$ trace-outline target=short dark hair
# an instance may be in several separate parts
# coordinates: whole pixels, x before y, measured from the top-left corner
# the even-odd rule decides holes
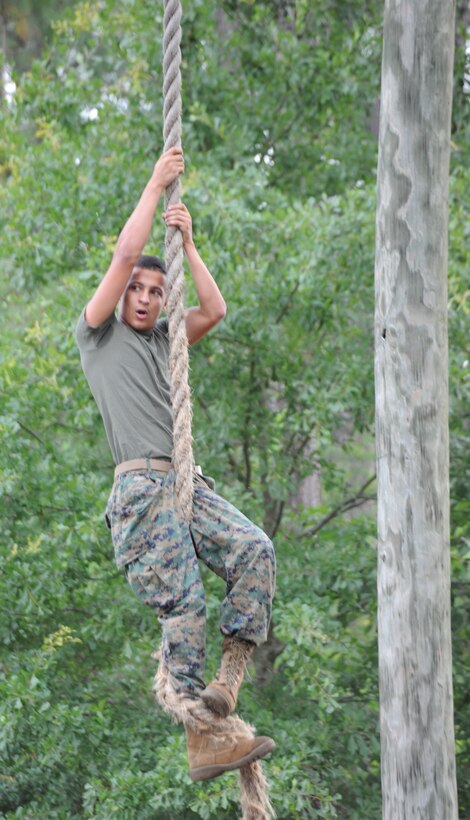
[[[164,263],[159,257],[152,255],[142,255],[137,262],[135,267],[145,268],[143,269],[157,270],[166,275],[167,271]]]

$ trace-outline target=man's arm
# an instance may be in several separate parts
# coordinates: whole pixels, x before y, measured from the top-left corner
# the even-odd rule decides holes
[[[177,227],[181,230],[183,238],[183,247],[195,285],[200,305],[186,309],[186,330],[189,344],[193,344],[206,335],[208,331],[223,319],[226,313],[226,304],[216,283],[200,256],[195,246],[192,234],[192,224],[191,215],[183,203],[170,206],[164,216],[165,221],[168,226]]]
[[[133,268],[141,255],[149,236],[156,208],[163,191],[175,178],[184,172],[184,162],[182,150],[178,148],[171,148],[160,157],[134,211],[126,223],[119,237],[110,266],[86,308],[86,321],[92,327],[97,327],[111,315],[123,293]]]

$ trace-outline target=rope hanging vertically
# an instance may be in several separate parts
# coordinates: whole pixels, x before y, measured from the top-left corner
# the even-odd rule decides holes
[[[181,231],[174,228],[167,228],[165,245],[167,273],[169,289],[168,304],[170,343],[170,373],[173,416],[173,460],[175,471],[175,486],[180,512],[187,523],[191,521],[193,492],[193,462],[191,428],[191,402],[188,377],[188,347],[185,324],[184,302],[183,248]],[[174,147],[181,147],[181,23],[182,9],[180,0],[163,0],[164,9],[163,60],[164,132],[164,150]],[[169,673],[160,653],[160,663],[155,682],[155,693],[158,702],[174,719],[201,734],[207,733],[225,735],[235,731],[249,738],[253,737],[253,729],[236,715],[223,719],[210,712],[201,699],[193,700],[177,693],[172,686]],[[269,820],[275,816],[268,794],[268,787],[261,763],[256,760],[239,770],[242,820]],[[165,208],[180,201],[181,186],[178,178],[165,192]]]
[[[168,297],[169,334],[170,338],[170,385],[173,414],[173,460],[175,475],[175,488],[178,506],[183,519],[189,524],[192,514],[194,460],[192,448],[191,420],[192,416],[188,373],[189,367],[188,346],[185,323],[184,298],[183,249],[181,230],[169,226],[166,231],[165,252],[169,292]],[[164,146],[165,151],[173,147],[181,147],[181,44],[181,25],[182,9],[180,0],[164,0],[163,65],[164,122],[163,126]],[[165,210],[172,204],[181,202],[181,185],[179,177],[165,191]]]

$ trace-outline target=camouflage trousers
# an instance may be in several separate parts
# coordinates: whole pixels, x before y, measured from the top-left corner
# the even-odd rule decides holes
[[[205,593],[198,566],[199,559],[226,582],[226,594],[220,609],[220,630],[224,636],[235,636],[258,645],[266,641],[275,586],[275,558],[272,544],[267,535],[233,506],[210,489],[202,477],[195,476],[193,516],[189,526],[183,523],[176,512],[173,471],[162,473],[152,469],[123,473],[116,479],[107,506],[107,518],[112,534],[117,565],[124,569],[129,583],[138,598],[155,612],[162,629],[163,659],[169,669],[175,691],[197,696],[204,686],[206,613]]]

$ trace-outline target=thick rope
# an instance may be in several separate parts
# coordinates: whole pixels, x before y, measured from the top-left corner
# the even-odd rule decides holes
[[[175,475],[175,489],[178,507],[184,520],[189,523],[192,516],[193,484],[193,471],[194,465],[191,428],[192,410],[188,375],[189,367],[188,346],[185,323],[184,298],[183,248],[181,230],[170,227],[166,231],[165,250],[168,284],[169,288],[168,303],[170,347],[170,388],[173,413],[173,460]],[[181,45],[181,22],[182,10],[180,0],[164,0],[163,72],[164,120],[163,133],[165,151],[173,147],[181,147]],[[179,177],[165,191],[165,209],[172,204],[179,203],[181,198],[181,185]]]
[[[168,668],[161,659],[161,650],[156,656],[161,660],[154,680],[154,691],[157,701],[176,723],[180,723],[199,734],[209,733],[214,736],[232,734],[249,738],[254,738],[254,732],[252,727],[236,715],[225,718],[218,717],[207,708],[201,699],[194,700],[175,692],[171,682]],[[276,816],[268,795],[268,786],[261,763],[256,761],[245,766],[239,770],[240,800],[242,811],[242,820],[270,820]]]
[[[170,377],[173,414],[173,460],[175,472],[175,490],[180,512],[187,523],[191,521],[193,492],[193,461],[191,427],[191,402],[188,375],[188,347],[185,324],[184,302],[183,247],[180,229],[167,228],[165,244],[167,274],[169,287],[168,304],[170,343]],[[164,150],[174,147],[181,147],[181,22],[182,10],[180,0],[164,0],[163,66],[164,124]],[[171,684],[168,668],[161,660],[155,680],[154,690],[158,702],[172,718],[197,732],[223,736],[235,732],[251,739],[254,735],[252,728],[237,716],[221,718],[213,714],[200,699],[192,700],[176,693]],[[269,820],[276,815],[269,800],[267,784],[261,764],[255,761],[239,770],[242,820]],[[179,203],[181,196],[181,184],[178,178],[165,191],[165,210],[170,204]]]

